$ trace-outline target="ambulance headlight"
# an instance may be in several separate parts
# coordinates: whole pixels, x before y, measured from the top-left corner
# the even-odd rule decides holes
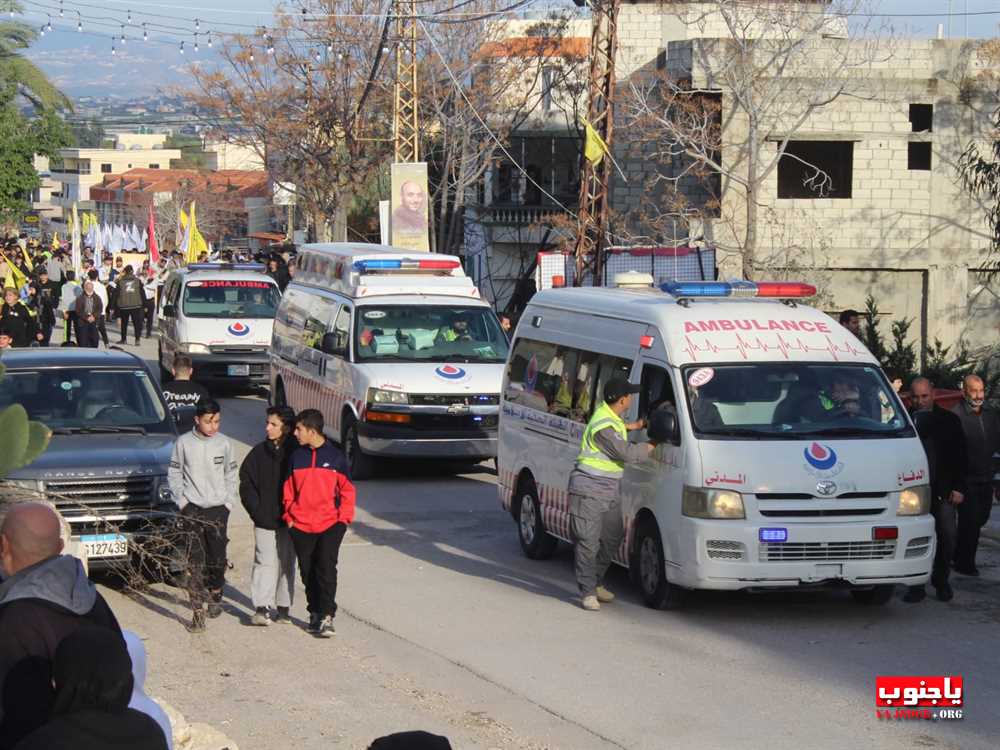
[[[204,344],[191,342],[184,342],[179,345],[180,351],[190,354],[202,354],[209,353],[210,350],[208,346]]]
[[[745,512],[741,494],[731,490],[719,490],[684,486],[682,500],[682,513],[686,516],[699,518],[718,519],[745,519]]]
[[[923,515],[930,512],[931,498],[931,494],[929,485],[919,485],[903,489],[899,494],[899,500],[897,510],[897,515],[902,516]]]
[[[402,392],[385,390],[371,387],[368,391],[368,402],[376,404],[409,404],[408,395]]]

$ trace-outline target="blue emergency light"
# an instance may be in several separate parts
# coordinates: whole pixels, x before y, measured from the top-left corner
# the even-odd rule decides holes
[[[661,286],[661,290],[677,298],[759,297],[764,298],[781,298],[785,299],[810,297],[816,294],[815,286],[799,282],[755,282],[743,280],[726,281],[665,282]]]
[[[459,267],[459,261],[448,259],[416,259],[405,258],[401,259],[372,259],[358,260],[353,263],[354,270],[363,274],[375,271],[407,270],[424,271],[428,270],[443,271],[449,271]]]
[[[765,543],[782,543],[787,541],[788,536],[786,528],[759,528],[759,541]]]

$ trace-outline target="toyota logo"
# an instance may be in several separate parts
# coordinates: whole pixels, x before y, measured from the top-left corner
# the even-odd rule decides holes
[[[821,481],[817,483],[816,488],[817,493],[822,496],[831,496],[835,494],[837,490],[837,485],[832,481]]]

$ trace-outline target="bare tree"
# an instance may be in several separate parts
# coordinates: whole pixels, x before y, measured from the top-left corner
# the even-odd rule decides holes
[[[886,33],[860,15],[863,0],[835,0],[828,4],[767,0],[750,3],[739,0],[713,0],[696,6],[680,5],[676,11],[692,38],[670,44],[664,72],[657,74],[644,70],[633,76],[622,104],[638,151],[628,155],[654,165],[643,210],[650,215],[641,232],[686,238],[698,234],[713,242],[725,256],[738,256],[744,277],[751,278],[767,264],[761,254],[762,188],[784,158],[801,162],[803,187],[815,197],[823,197],[836,187],[831,174],[787,148],[798,132],[815,125],[817,114],[840,100],[881,98],[873,68],[889,59],[893,47]]]

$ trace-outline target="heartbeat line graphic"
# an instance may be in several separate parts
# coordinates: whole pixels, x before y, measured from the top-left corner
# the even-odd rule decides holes
[[[693,362],[698,361],[700,353],[738,352],[740,357],[745,360],[749,359],[748,353],[752,351],[767,352],[778,350],[787,361],[790,352],[794,351],[806,354],[825,352],[833,360],[837,362],[842,355],[858,356],[864,351],[853,346],[849,340],[844,340],[842,345],[835,344],[829,336],[824,336],[824,346],[809,346],[799,336],[790,341],[780,333],[776,333],[772,342],[765,341],[761,336],[756,336],[751,339],[744,338],[740,333],[735,334],[736,344],[731,346],[721,346],[713,343],[709,337],[704,337],[704,344],[700,345],[693,340],[691,336],[685,336],[685,351]]]

